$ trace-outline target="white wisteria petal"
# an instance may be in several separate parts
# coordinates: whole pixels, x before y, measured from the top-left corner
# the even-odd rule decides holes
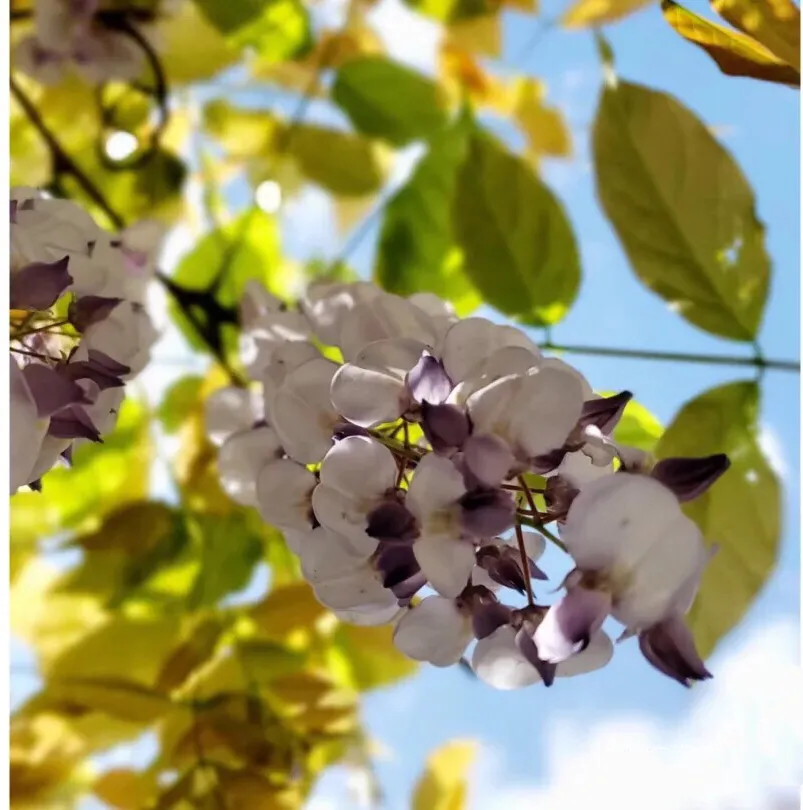
[[[486,638],[479,640],[473,651],[471,663],[472,669],[482,681],[499,690],[511,690],[529,686],[542,681],[539,673],[527,660],[519,650],[515,642],[516,631],[508,625],[503,625]]]
[[[321,484],[351,496],[372,500],[382,495],[389,489],[394,488],[397,472],[396,462],[390,450],[372,438],[363,436],[351,436],[337,442],[329,451],[321,464],[320,475]]]
[[[245,283],[238,307],[240,323],[244,330],[248,330],[258,323],[260,319],[269,313],[280,312],[283,307],[283,302],[267,290],[264,285],[252,278]]]
[[[448,458],[430,453],[420,461],[416,469],[409,487],[406,502],[407,509],[425,526],[430,517],[443,510],[449,510],[467,490],[462,475]]]
[[[312,506],[315,516],[319,523],[331,531],[348,537],[355,547],[366,554],[374,553],[378,545],[378,540],[366,534],[368,512],[374,504],[373,500],[345,494],[339,490],[325,485],[318,485],[312,494]]]
[[[311,496],[316,483],[315,475],[301,465],[288,459],[282,459],[269,464],[260,471],[257,480],[256,488],[259,512],[264,520],[282,530],[286,529],[309,530],[311,526],[310,516],[311,510]]]
[[[37,414],[37,408],[33,397],[16,360],[11,356],[9,362],[10,385],[9,390],[10,444],[10,491],[12,496],[19,487],[27,484],[36,477],[31,474],[48,429],[49,418],[40,419]]]
[[[356,569],[342,577],[326,580],[313,585],[316,596],[325,606],[335,610],[382,609],[398,605],[398,601],[393,593],[382,586],[378,573],[368,565]]]
[[[414,554],[422,572],[433,588],[441,595],[448,598],[456,598],[467,585],[471,577],[475,562],[475,553],[473,545],[467,541],[460,540],[451,535],[443,534],[424,534],[415,541],[413,546]]]
[[[220,446],[232,435],[251,428],[258,419],[254,395],[247,389],[239,387],[227,386],[216,390],[209,395],[204,404],[205,427],[208,438],[216,446]]]
[[[318,526],[309,533],[305,535],[303,541],[299,544],[297,553],[300,558],[303,576],[312,584],[340,578],[349,574],[366,564],[369,556],[356,550],[348,538],[331,531],[322,526]]]
[[[280,458],[282,454],[282,448],[276,432],[268,427],[260,427],[235,434],[225,441],[219,452],[217,462],[218,472],[222,487],[231,499],[244,506],[258,506],[256,486],[257,477],[265,466]]]
[[[446,334],[453,324],[458,321],[454,308],[450,303],[429,292],[422,292],[410,295],[407,299],[428,315],[436,331],[437,339],[434,346],[439,352]]]
[[[558,474],[572,486],[579,490],[591,483],[614,473],[613,465],[601,466],[595,465],[590,457],[582,451],[574,451],[566,454],[557,468],[546,475],[550,477]]]
[[[303,314],[289,311],[268,312],[240,334],[239,347],[240,357],[249,375],[253,378],[263,375],[269,367],[273,353],[281,346],[287,343],[300,342],[308,343],[311,332],[307,321]]]
[[[347,313],[343,319],[340,332],[339,346],[346,361],[352,362],[367,344],[390,338],[410,338],[418,340],[428,346],[434,346],[437,340],[437,330],[428,315],[409,301],[396,295],[383,293],[368,302],[359,304]]]
[[[382,295],[382,291],[374,285],[368,282],[341,283],[315,282],[307,290],[300,303],[300,308],[307,318],[313,331],[323,344],[333,346],[339,345],[341,323],[346,314],[357,305]]]
[[[86,349],[98,349],[119,362],[129,366],[131,370],[129,376],[134,376],[144,368],[150,357],[151,347],[160,335],[142,306],[128,301],[123,301],[104,319],[88,326],[84,332],[82,344]]]
[[[539,364],[539,368],[544,369],[551,369],[564,371],[574,376],[581,385],[583,394],[584,402],[596,397],[591,385],[580,371],[570,364],[559,358],[553,357],[543,357]]]
[[[279,345],[271,353],[266,366],[259,378],[262,382],[262,388],[264,403],[264,417],[270,424],[272,421],[272,411],[271,404],[276,393],[289,373],[310,361],[323,359],[318,349],[309,342],[299,341],[294,341]]]
[[[450,395],[448,401],[452,404],[464,406],[471,395],[494,382],[505,377],[521,377],[531,370],[539,367],[540,360],[530,349],[519,346],[507,346],[495,351],[477,365],[471,375],[456,386]]]
[[[462,613],[456,606],[453,600],[437,596],[428,596],[404,615],[396,625],[393,636],[394,644],[406,655],[414,660],[427,662],[439,667],[448,667],[458,661],[473,637],[470,618]]]
[[[331,380],[338,367],[328,360],[320,359],[307,362],[290,372],[269,403],[271,423],[279,435],[286,452],[292,458],[304,464],[312,464],[320,462],[332,446],[333,428],[342,420],[331,405],[330,394]]]
[[[570,677],[591,672],[606,666],[612,659],[614,652],[613,644],[609,636],[604,631],[599,631],[591,639],[586,649],[573,655],[556,666],[556,677]]]
[[[486,570],[479,566],[475,565],[472,570],[471,577],[471,585],[476,586],[481,586],[486,588],[493,592],[497,591],[502,588],[501,584],[492,579]]]
[[[516,328],[499,325],[480,317],[473,317],[455,322],[444,336],[442,352],[442,360],[447,373],[452,381],[456,384],[476,374],[482,364],[493,354],[504,347],[516,346],[526,348],[535,358],[540,358],[540,351],[534,342]]]
[[[402,608],[397,604],[391,604],[333,611],[334,615],[343,622],[357,626],[378,626],[391,624],[400,616],[406,612],[406,608]]]

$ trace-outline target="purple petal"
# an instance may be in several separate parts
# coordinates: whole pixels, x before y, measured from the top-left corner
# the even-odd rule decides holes
[[[595,399],[584,402],[582,413],[578,423],[582,427],[595,426],[605,435],[609,435],[621,418],[625,408],[634,395],[628,391],[624,391],[618,394],[608,397]]]
[[[415,366],[407,373],[405,381],[412,398],[419,403],[427,402],[431,404],[441,404],[446,400],[452,389],[452,383],[445,370],[442,363],[428,352],[424,351]]]
[[[411,545],[395,544],[381,545],[375,561],[376,568],[383,576],[382,583],[385,588],[389,588],[399,600],[408,600],[422,587],[426,584],[426,577],[422,574]]]
[[[401,606],[407,606],[414,595],[422,588],[426,585],[427,581],[425,575],[419,571],[406,579],[390,587],[390,589],[397,598]]]
[[[84,403],[88,402],[85,392],[77,383],[55,369],[40,363],[29,363],[21,370],[36,405],[38,418],[45,418],[72,404]]]
[[[551,686],[554,681],[556,669],[557,665],[543,660],[540,658],[537,646],[527,628],[523,627],[516,633],[515,640],[516,646],[529,663],[536,669],[547,687]]]
[[[131,371],[130,367],[120,363],[102,352],[95,350],[89,350],[89,359],[85,361],[76,361],[62,366],[64,375],[73,380],[89,380],[96,384],[99,390],[105,390],[109,388],[125,386],[125,382],[121,377]]]
[[[67,270],[69,256],[52,263],[39,262],[30,264],[12,273],[10,281],[10,305],[11,309],[44,310],[52,307],[73,281]]]
[[[41,493],[42,491],[42,482],[41,478],[36,479],[36,480],[29,482],[27,486],[34,492]]]
[[[514,525],[516,509],[515,502],[510,494],[503,490],[487,490],[482,489],[468,492],[459,499],[459,503],[462,509],[461,514],[462,525],[465,530],[476,537],[493,537],[506,531]]]
[[[67,466],[71,467],[73,463],[73,447],[74,446],[70,445],[60,454]]]
[[[368,514],[366,533],[371,537],[387,541],[411,541],[415,539],[418,533],[415,519],[405,506],[394,499],[389,499],[380,504]]]
[[[611,607],[611,594],[576,586],[568,589],[566,596],[550,608],[535,633],[535,641],[545,659],[556,664],[569,658],[587,647],[591,638],[601,627]]]
[[[521,593],[526,593],[526,580],[519,556],[518,550],[511,547],[486,546],[480,549],[477,555],[477,564],[484,569],[493,580],[503,586],[511,588]],[[533,562],[528,558],[529,565],[534,566]]]
[[[579,494],[580,491],[559,475],[547,477],[544,494],[544,499],[551,517],[562,517],[566,515],[575,497]]]
[[[553,450],[549,452],[530,459],[530,471],[536,474],[542,474],[550,472],[556,469],[560,464],[568,451],[566,447]]]
[[[442,453],[462,447],[470,432],[470,425],[468,417],[462,409],[450,404],[434,404],[424,401],[421,407],[421,426],[425,436],[435,452]]]
[[[659,671],[688,688],[692,681],[701,681],[714,677],[706,668],[696,649],[692,635],[680,616],[674,615],[639,634],[639,646],[642,653],[649,663]]]
[[[17,214],[18,200],[10,200],[10,224],[16,224],[17,218]]]
[[[500,627],[510,622],[512,612],[510,608],[502,603],[487,589],[483,589],[485,593],[478,595],[472,600],[471,609],[473,632],[476,638],[480,640],[489,636]]]
[[[56,438],[67,439],[84,438],[94,442],[101,442],[100,434],[88,415],[82,407],[75,405],[71,405],[51,417],[48,434]]]
[[[670,458],[659,461],[652,469],[651,476],[672,491],[681,502],[692,500],[705,492],[730,466],[730,459],[725,454],[717,454],[708,457],[692,458]]]
[[[72,301],[68,310],[68,317],[73,326],[80,332],[84,332],[90,325],[103,321],[124,299],[91,295],[87,295]]]
[[[497,487],[506,479],[515,460],[511,450],[505,442],[493,435],[471,436],[467,441],[463,449],[465,465],[472,475],[484,485],[488,487]]]

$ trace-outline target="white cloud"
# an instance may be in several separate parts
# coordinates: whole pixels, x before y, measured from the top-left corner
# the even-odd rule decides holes
[[[491,747],[491,769],[487,764],[477,780],[473,804],[478,810],[568,810],[611,806],[621,810],[777,810],[798,793],[803,777],[803,691],[800,678],[798,626],[790,619],[758,629],[736,652],[715,666],[716,679],[698,688],[697,702],[688,714],[673,724],[642,716],[621,716],[583,723],[573,717],[545,730],[546,775],[541,785],[512,785],[500,766],[500,755]]]
[[[382,40],[390,56],[395,59],[428,74],[437,73],[437,58],[440,41],[443,35],[443,27],[413,11],[400,0],[381,0],[368,16],[369,21]]]
[[[772,468],[781,479],[787,479],[790,473],[790,467],[786,457],[782,439],[774,428],[768,425],[764,424],[760,427],[759,438],[759,444],[762,451],[766,456],[769,463]]]

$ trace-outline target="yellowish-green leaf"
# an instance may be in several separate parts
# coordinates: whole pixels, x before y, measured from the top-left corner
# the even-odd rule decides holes
[[[142,499],[147,494],[153,449],[149,429],[148,416],[144,407],[135,400],[128,399],[123,404],[116,427],[100,444],[84,444],[74,453],[72,469],[55,468],[43,477],[43,493],[18,492],[11,500],[10,540],[12,545],[29,546],[39,540],[67,529],[91,529],[96,527],[110,511],[126,503]]]
[[[566,11],[561,20],[563,26],[572,29],[597,27],[615,22],[631,14],[657,2],[657,0],[575,0],[574,4]]]
[[[663,427],[657,418],[646,408],[635,400],[631,400],[626,406],[624,412],[613,433],[613,438],[616,442],[648,452],[653,452],[664,431]],[[615,392],[600,392],[601,396],[607,397],[612,396]]]
[[[572,228],[559,201],[521,158],[513,154],[487,133],[477,130],[470,137],[468,154],[459,171],[452,211],[457,241],[463,252],[464,270],[488,304],[526,324],[539,325],[555,323],[565,315],[577,295],[580,282],[579,255]]]
[[[302,54],[311,45],[309,16],[300,0],[228,0],[222,3],[215,0],[194,0],[199,8],[216,29],[222,33],[231,44],[238,48],[250,47],[254,49],[262,62],[280,62]]]
[[[159,691],[167,693],[180,687],[192,673],[212,657],[223,634],[223,626],[217,618],[204,617],[188,632],[187,637],[178,644],[166,659],[160,671],[155,687]]]
[[[777,562],[781,533],[781,486],[758,443],[759,390],[754,382],[737,382],[714,388],[685,404],[659,442],[656,453],[659,458],[707,455],[724,452],[729,456],[732,466],[704,495],[684,505],[684,510],[699,526],[709,543],[718,543],[719,549],[704,573],[700,590],[687,618],[702,656],[708,657],[721,639],[741,621],[771,575]]]
[[[247,158],[270,152],[279,128],[278,120],[270,111],[244,108],[233,105],[223,99],[214,99],[206,104],[203,111],[203,121],[206,131],[218,140],[229,155],[235,158]]]
[[[494,13],[485,15],[465,18],[451,23],[448,28],[448,39],[450,43],[468,52],[491,58],[497,58],[501,56],[502,50],[502,26],[500,14]]]
[[[175,433],[185,421],[198,400],[203,379],[197,375],[188,375],[176,380],[167,390],[157,410],[157,415],[162,424],[163,430],[169,434]]]
[[[303,581],[274,588],[262,601],[250,609],[249,615],[254,622],[260,637],[278,642],[286,641],[296,631],[311,632],[320,622],[331,620],[331,614],[316,598],[310,585]]]
[[[427,138],[446,124],[447,119],[443,102],[437,85],[426,77],[399,63],[380,56],[368,56],[348,62],[338,71],[332,91],[332,99],[346,114],[356,129],[366,135],[385,139],[395,146],[401,147],[415,140]]]
[[[376,280],[385,290],[405,296],[424,291],[431,292],[451,302],[462,316],[480,305],[480,297],[462,269],[461,253],[455,239],[452,222],[452,202],[454,197],[458,170],[466,155],[471,122],[467,116],[462,117],[432,139],[428,153],[417,166],[409,180],[388,203],[380,233],[375,274]]]
[[[670,0],[663,0],[662,9],[665,19],[679,34],[689,41],[698,45],[711,56],[724,74],[734,76],[745,76],[783,84],[800,85],[800,75],[798,71],[779,58],[753,38],[743,34],[713,23]]]
[[[123,679],[149,688],[156,682],[164,661],[172,650],[179,636],[180,625],[178,617],[167,616],[151,620],[144,620],[111,615],[104,623],[95,627],[52,661],[46,669],[47,677],[54,680],[77,679]]]
[[[226,810],[298,810],[302,798],[294,789],[277,786],[263,775],[245,770],[234,770],[226,768],[218,768],[217,773],[221,795],[225,796]]]
[[[115,810],[140,810],[147,805],[156,789],[156,782],[144,773],[125,768],[114,768],[103,773],[96,779],[92,786],[93,794]]]
[[[391,626],[365,627],[343,624],[338,627],[333,639],[335,649],[345,657],[350,674],[350,685],[357,690],[362,691],[388,686],[414,674],[418,668],[418,664],[401,653],[393,643]]]
[[[304,176],[309,180],[337,196],[358,197],[377,192],[384,184],[385,169],[381,146],[361,136],[311,124],[294,127],[286,145],[286,153],[294,158]]]
[[[168,696],[123,678],[105,678],[85,677],[81,678],[50,679],[47,684],[45,694],[47,699],[63,703],[75,708],[98,712],[120,720],[147,725],[152,723],[174,708]]]
[[[527,138],[528,144],[528,152],[536,161],[542,157],[570,157],[572,153],[571,133],[559,109],[549,105],[545,102],[546,88],[542,81],[532,78],[520,78],[515,82],[511,92],[513,97],[512,114]]]
[[[278,677],[289,675],[302,669],[306,659],[304,654],[277,643],[264,641],[240,641],[237,646],[237,653],[244,671],[250,679],[259,684],[271,681]]]
[[[765,246],[765,228],[757,216],[754,194],[737,163],[694,114],[672,96],[634,84],[623,82],[605,89],[594,123],[593,146],[598,196],[623,245],[635,273],[645,285],[672,305],[687,321],[711,333],[736,340],[753,341],[761,323],[770,275],[770,263]]]
[[[425,769],[416,786],[412,804],[412,810],[468,810],[468,781],[470,774],[470,768],[475,757],[477,746],[473,741],[454,741],[446,744],[429,755]]]
[[[800,8],[791,0],[710,0],[713,7],[726,21],[759,42],[770,51],[800,73]]]

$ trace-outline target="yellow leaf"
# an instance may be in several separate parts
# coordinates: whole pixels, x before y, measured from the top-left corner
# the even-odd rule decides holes
[[[123,678],[88,678],[50,679],[43,694],[45,699],[69,706],[72,712],[78,707],[90,711],[97,711],[123,721],[145,725],[149,725],[172,708],[170,699],[165,695]]]
[[[658,0],[577,0],[566,12],[562,18],[562,25],[567,28],[595,27],[615,22],[657,1]]]
[[[450,23],[447,30],[447,43],[469,52],[493,58],[501,57],[502,47],[501,17],[497,14],[477,16]]]
[[[212,656],[223,631],[221,624],[216,618],[207,618],[201,620],[184,641],[177,646],[166,660],[160,671],[156,685],[157,690],[168,692],[181,686],[194,671]]]
[[[529,78],[520,78],[514,84],[512,90],[513,101],[512,114],[528,139],[528,153],[536,160],[542,157],[570,157],[572,153],[571,133],[563,118],[560,110],[545,103],[545,85],[537,79]]]
[[[158,32],[161,43],[159,50],[161,64],[172,86],[211,78],[221,70],[237,61],[241,58],[240,52],[228,43],[216,28],[212,26],[198,9],[196,3],[180,3],[177,13],[170,15],[159,25]]]
[[[89,552],[113,550],[130,555],[144,554],[154,549],[168,533],[175,529],[175,516],[173,510],[163,503],[148,501],[141,501],[124,505],[107,516],[101,529],[95,532],[77,537],[70,545],[79,547]]]
[[[724,74],[734,76],[745,76],[790,85],[800,85],[800,75],[798,71],[777,57],[758,42],[750,37],[715,24],[689,11],[671,0],[664,0],[662,8],[665,19],[679,34],[689,41],[698,45],[711,56]]]
[[[296,791],[278,788],[262,775],[245,770],[235,770],[220,768],[218,772],[219,785],[224,796],[227,810],[295,810],[299,805],[301,798]]]
[[[434,751],[428,758],[425,769],[416,786],[411,810],[466,810],[468,806],[467,800],[469,769],[476,755],[476,744],[472,741],[453,741]]]
[[[756,40],[783,61],[800,73],[800,10],[792,0],[711,0],[712,6],[726,21]]]
[[[151,620],[141,620],[119,616],[111,616],[102,624],[95,627],[70,647],[62,652],[46,669],[46,675],[54,680],[76,678],[123,678],[144,686],[152,686],[156,681],[164,661],[172,650],[179,634],[180,621],[177,617],[167,616]]]
[[[156,788],[155,783],[144,774],[127,768],[116,768],[105,772],[93,783],[92,790],[95,795],[108,805],[119,810],[140,810],[147,805]]]
[[[413,674],[417,671],[418,664],[401,653],[392,642],[393,629],[389,626],[375,627],[365,627],[343,624],[338,629],[334,638],[336,649],[342,653],[347,662],[352,686],[360,691],[387,686]]]
[[[375,198],[372,194],[368,196],[354,197],[334,196],[333,201],[335,220],[338,231],[341,235],[348,234],[358,223],[362,222],[375,203]]]
[[[440,49],[439,59],[441,75],[445,86],[451,97],[454,104],[458,104],[466,92],[477,106],[497,107],[504,104],[507,95],[503,84],[495,77],[488,73],[468,51],[445,38]]]
[[[279,641],[283,641],[296,630],[313,630],[315,626],[331,614],[316,598],[310,585],[305,582],[297,582],[273,589],[265,599],[250,609],[249,616],[255,623],[260,637]]]

